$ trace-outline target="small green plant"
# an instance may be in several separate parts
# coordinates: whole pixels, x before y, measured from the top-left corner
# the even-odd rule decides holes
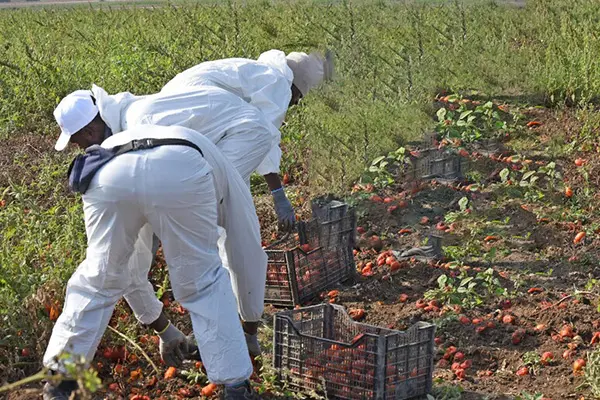
[[[447,275],[441,275],[437,280],[438,288],[427,291],[424,296],[427,299],[436,299],[445,304],[458,305],[468,308],[474,307],[483,303],[483,299],[478,293],[476,289],[478,282],[474,280],[474,277],[469,277],[464,272],[457,278],[452,278]]]
[[[501,286],[499,279],[494,275],[494,271],[491,267],[485,270],[485,271],[477,273],[475,279],[479,280],[480,284],[485,290],[485,295],[487,298],[491,298],[495,296],[507,296],[507,290]]]
[[[396,150],[391,152],[386,156],[380,156],[373,160],[365,173],[361,179],[361,182],[366,183],[371,183],[377,187],[382,188],[390,185],[395,182],[395,177],[398,176],[398,170],[404,165],[405,159],[405,153],[406,151],[404,147],[401,147]]]
[[[181,373],[187,380],[190,384],[199,384],[203,385],[208,384],[208,380],[206,375],[200,370],[192,368],[192,369],[181,371]]]
[[[523,354],[522,357],[523,364],[521,365],[528,367],[531,372],[535,375],[540,367],[541,365],[541,358],[539,354],[534,351],[530,351]]]
[[[447,100],[450,102],[447,107],[443,107],[438,110],[436,115],[438,120],[436,127],[436,132],[446,139],[459,139],[464,142],[469,143],[485,138],[489,138],[497,135],[501,133],[507,128],[507,124],[502,118],[499,112],[491,101],[483,104],[474,106],[470,101],[466,101],[456,96],[452,96]]]
[[[462,197],[458,202],[460,212],[450,212],[446,214],[444,218],[447,223],[451,223],[456,222],[456,221],[469,215],[466,211],[468,209],[469,205],[469,199],[466,197]]]
[[[556,162],[551,162],[546,165],[542,166],[537,169],[530,169],[528,164],[523,164],[521,170],[513,170],[506,168],[500,171],[499,175],[502,182],[506,184],[513,182],[517,182],[519,187],[525,189],[524,198],[532,202],[540,201],[546,197],[546,193],[555,191],[560,182],[562,175],[556,168]],[[515,163],[521,159],[516,156],[512,158]]]
[[[585,368],[585,383],[590,389],[592,393],[595,398],[600,398],[600,350],[595,350],[588,353],[587,360]]]
[[[506,289],[502,287],[500,281],[494,275],[494,270],[490,268],[485,271],[477,273],[475,276],[469,276],[466,271],[462,271],[456,279],[444,274],[437,279],[438,288],[427,291],[424,296],[427,299],[436,299],[445,304],[454,305],[460,305],[466,308],[472,308],[481,304],[486,300],[499,296],[507,296],[508,293]]]

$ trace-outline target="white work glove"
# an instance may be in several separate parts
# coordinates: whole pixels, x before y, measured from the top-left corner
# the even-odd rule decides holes
[[[249,352],[252,357],[260,356],[262,354],[260,345],[258,339],[257,335],[251,335],[245,332],[245,336],[247,345]]]
[[[294,227],[296,220],[294,210],[290,202],[286,196],[283,187],[282,187],[271,192],[273,197],[274,201],[275,210],[277,215],[280,229],[286,232],[290,232]]]
[[[165,330],[158,334],[160,340],[159,345],[159,349],[161,357],[167,366],[172,366],[179,367],[185,359],[190,359],[192,355],[197,349],[196,344],[192,335],[186,336],[178,329],[169,322],[169,324]]]

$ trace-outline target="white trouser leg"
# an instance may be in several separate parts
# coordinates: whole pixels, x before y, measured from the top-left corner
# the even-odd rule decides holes
[[[54,327],[43,361],[45,366],[65,372],[63,368],[56,362],[56,358],[63,352],[84,356],[88,362],[92,359],[112,314],[114,307],[128,286],[131,280],[126,268],[127,262],[133,250],[134,245],[133,241],[145,220],[136,204],[126,201],[125,196],[116,203],[109,190],[101,191],[83,197],[88,244],[86,258],[68,281],[64,308]]]
[[[162,311],[163,305],[156,296],[152,285],[148,279],[148,274],[151,267],[154,254],[153,247],[153,230],[151,224],[146,224],[140,231],[135,246],[134,251],[129,261],[128,266],[132,279],[131,283],[124,297],[134,313],[137,319],[143,324],[149,324],[157,320]]]

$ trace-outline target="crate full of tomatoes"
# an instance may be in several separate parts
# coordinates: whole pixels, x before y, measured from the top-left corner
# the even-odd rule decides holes
[[[398,331],[356,322],[346,313],[343,307],[331,304],[320,305],[280,312],[274,316],[274,336],[273,363],[280,380],[287,383],[289,387],[298,392],[316,392],[330,399],[362,400],[367,399],[388,399],[403,400],[422,396],[431,391],[434,355],[435,325],[420,321],[405,331]]]

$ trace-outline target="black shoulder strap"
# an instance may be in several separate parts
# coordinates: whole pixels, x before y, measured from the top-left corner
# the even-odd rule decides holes
[[[112,150],[115,156],[126,153],[130,151],[143,150],[165,145],[181,145],[190,147],[196,149],[204,157],[202,150],[195,144],[185,139],[173,138],[167,138],[163,139],[159,138],[147,138],[145,139],[136,139],[122,145],[113,147]]]

